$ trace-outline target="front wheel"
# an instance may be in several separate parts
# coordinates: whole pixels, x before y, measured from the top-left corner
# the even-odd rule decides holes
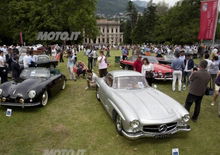
[[[66,87],[66,81],[65,80],[63,82],[62,89],[63,91]]]
[[[47,105],[48,101],[48,94],[46,90],[42,95],[41,102],[41,104],[43,107]]]
[[[124,70],[129,70],[129,66],[127,64],[124,68]]]
[[[123,128],[122,119],[120,116],[120,114],[119,116],[117,113],[115,122],[116,128],[116,129],[120,136],[121,135],[122,136],[123,135],[122,132]]]
[[[96,97],[99,102],[100,100],[99,88],[97,86],[96,91]]]

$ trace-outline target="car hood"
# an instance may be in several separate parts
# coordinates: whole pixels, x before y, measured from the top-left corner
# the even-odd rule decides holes
[[[167,66],[159,64],[154,64],[154,69],[156,72],[169,73],[173,71],[172,69]]]
[[[20,82],[16,82],[14,81],[10,82],[6,85],[4,86],[3,91],[3,96],[10,96],[10,98],[22,97],[27,98],[28,94],[29,91],[34,89],[44,80],[42,79],[27,79],[25,80],[21,80]]]
[[[183,115],[188,113],[182,105],[181,105],[176,101],[170,97],[164,94],[163,93],[152,88],[145,88],[147,89],[133,90],[120,90],[115,93],[119,98],[123,100],[126,105],[128,109],[132,109],[132,114],[139,120],[143,123],[148,123],[152,122],[153,123],[157,123],[155,122],[161,123],[161,121],[168,122],[175,121],[181,118]]]

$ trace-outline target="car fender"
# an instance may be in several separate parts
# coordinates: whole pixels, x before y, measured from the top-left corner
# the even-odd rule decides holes
[[[120,117],[125,121],[125,117],[123,115],[117,107],[112,100],[108,99],[112,106],[113,106],[113,110],[115,110]]]

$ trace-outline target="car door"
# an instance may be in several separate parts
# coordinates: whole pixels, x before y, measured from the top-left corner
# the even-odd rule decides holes
[[[65,79],[64,78],[60,73],[57,77],[58,78],[57,82],[58,92],[62,89],[64,82]]]
[[[51,95],[55,95],[56,94],[61,90],[60,85],[61,81],[60,83],[61,80],[60,75],[55,75],[51,74],[50,81],[48,86],[49,92],[50,90]]]
[[[112,110],[111,100],[112,94],[111,96],[112,91],[111,93],[112,89],[111,91],[113,84],[113,77],[110,73],[104,78],[104,82],[101,89],[102,94],[101,95],[101,99],[104,106],[108,113],[111,115],[111,108]]]

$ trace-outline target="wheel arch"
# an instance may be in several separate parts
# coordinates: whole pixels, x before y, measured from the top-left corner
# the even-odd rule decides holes
[[[112,113],[112,119],[115,120],[117,115],[118,114],[124,121],[125,119],[125,118],[122,113],[116,105],[110,100],[111,104],[113,107],[113,109],[111,113]]]

